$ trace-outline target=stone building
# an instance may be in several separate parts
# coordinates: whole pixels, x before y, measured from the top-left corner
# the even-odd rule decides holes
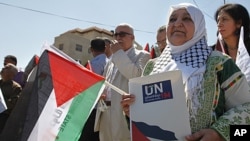
[[[110,39],[113,39],[113,32],[109,31],[108,30],[99,28],[94,26],[95,27],[91,27],[84,29],[82,29],[78,28],[70,30],[56,37],[55,36],[54,46],[61,50],[72,58],[78,61],[83,65],[85,65],[87,61],[87,60],[91,60],[93,56],[89,50],[91,40],[97,37],[106,37]],[[142,48],[136,41],[135,43],[138,49],[142,49]]]
[[[82,29],[78,28],[70,30],[56,37],[55,36],[54,46],[61,50],[72,58],[78,61],[83,65],[89,60],[92,58],[92,54],[89,52],[90,42],[93,38],[100,37],[107,37],[111,39],[113,34],[112,32],[105,29],[103,29],[96,27],[89,27],[91,28]]]

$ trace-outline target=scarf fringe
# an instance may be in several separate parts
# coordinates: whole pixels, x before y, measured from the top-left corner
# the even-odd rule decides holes
[[[201,108],[201,105],[199,99],[199,95],[200,93],[203,100],[204,98],[204,89],[202,89],[203,75],[205,74],[201,73],[199,73],[189,77],[189,78],[185,86],[185,91],[187,95],[186,95],[188,110],[189,108],[190,118],[191,120],[193,117],[196,122],[196,116],[199,108]]]

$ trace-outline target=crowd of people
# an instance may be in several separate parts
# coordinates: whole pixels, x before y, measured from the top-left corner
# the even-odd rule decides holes
[[[233,58],[216,50],[207,45],[205,22],[203,13],[196,7],[190,4],[180,4],[171,7],[167,27],[167,45],[160,57],[159,56],[153,64],[145,66],[143,75],[152,75],[157,73],[175,70],[182,70],[184,88],[186,93],[188,110],[190,115],[190,123],[192,134],[186,136],[186,140],[190,141],[197,140],[209,141],[214,140],[230,140],[229,125],[240,124],[250,124],[249,121],[245,120],[249,115],[249,106],[250,102],[249,87],[245,75],[236,64]],[[243,14],[239,14],[244,8],[237,4],[228,4],[219,9],[217,16],[218,30],[226,40],[231,36],[235,38],[240,36],[234,32],[243,26]],[[129,117],[129,107],[136,99],[132,93],[131,95],[123,95],[122,106],[124,111]],[[235,20],[231,19],[231,25],[230,29],[225,28],[230,16],[229,11],[233,11],[242,17]],[[248,21],[248,26],[244,29],[249,31],[249,18]],[[238,44],[234,44],[236,48],[239,48]],[[239,27],[235,24],[242,23]],[[249,37],[249,32],[244,35]],[[239,121],[236,117],[241,117]],[[227,13],[227,17],[223,17]],[[244,16],[249,17],[249,15]]]
[[[90,115],[82,131],[79,141],[131,141],[129,119],[130,121],[130,107],[136,100],[135,94],[129,94],[129,88],[128,83],[131,78],[147,76],[169,71],[181,70],[183,79],[184,91],[186,95],[186,104],[189,112],[189,116],[191,131],[190,135],[185,136],[186,141],[194,141],[198,140],[207,141],[217,141],[230,140],[230,125],[241,124],[245,124],[250,125],[250,91],[250,18],[247,10],[243,5],[229,3],[219,7],[215,13],[215,21],[217,22],[218,40],[214,45],[210,46],[207,43],[207,31],[204,15],[200,9],[189,3],[182,3],[170,6],[166,25],[160,26],[157,30],[156,41],[159,48],[159,52],[155,58],[151,58],[149,52],[137,49],[134,45],[135,37],[133,27],[127,23],[122,23],[116,26],[112,39],[98,37],[90,41],[90,48],[93,58],[90,63],[93,72],[105,77],[106,81],[127,93],[122,95],[107,85],[104,89],[98,103]],[[12,55],[5,56],[4,65],[1,72],[0,87],[8,108],[4,112],[0,113],[0,133],[4,125],[20,94],[25,84],[26,77],[20,72],[16,68],[17,61],[16,57]],[[103,105],[108,108],[102,108]]]

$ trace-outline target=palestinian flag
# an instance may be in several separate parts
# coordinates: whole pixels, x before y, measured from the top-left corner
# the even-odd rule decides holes
[[[148,42],[144,48],[145,51],[150,52],[149,45],[149,44]]]
[[[150,55],[152,59],[155,58],[156,58],[155,49],[156,48],[152,47],[150,53]]]
[[[36,55],[34,55],[25,68],[24,73],[24,79],[27,80],[28,76],[33,69],[33,68],[37,66],[39,59],[40,58]]]
[[[8,119],[6,122],[5,127],[2,132],[0,136],[0,140],[3,141],[20,141],[22,136],[23,127],[26,121],[26,119],[28,108],[31,105],[30,102],[31,99],[35,101],[36,101],[35,97],[33,96],[38,92],[33,92],[36,93],[32,95],[32,91],[34,87],[35,89],[35,83],[37,71],[37,67],[38,61],[37,64],[33,66],[32,64],[33,69],[31,68],[29,69],[30,73],[27,77],[27,80],[19,98]],[[34,58],[33,58],[29,61],[32,62]],[[33,113],[37,113],[37,111],[33,111]],[[25,71],[25,74],[29,72],[27,71]]]
[[[24,74],[29,74],[36,65],[38,64],[39,58],[37,55],[34,55],[25,68],[24,72],[26,73]]]
[[[86,64],[86,68],[91,71],[93,71],[92,68],[90,61],[88,60]]]
[[[25,113],[23,126],[19,126],[19,131],[17,140],[26,141],[77,141],[80,136],[83,127],[89,115],[96,104],[100,96],[100,92],[103,88],[104,81],[103,77],[93,73],[80,65],[62,57],[51,51],[45,50],[41,56],[37,68],[36,75],[28,103],[27,110],[23,110]],[[21,94],[25,96],[25,93]]]

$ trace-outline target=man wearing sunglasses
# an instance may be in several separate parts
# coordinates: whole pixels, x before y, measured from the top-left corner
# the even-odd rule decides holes
[[[114,37],[115,40],[112,40],[111,46],[110,48],[113,54],[110,59],[106,66],[104,71],[104,75],[107,81],[112,84],[124,91],[128,93],[128,80],[132,78],[141,76],[144,67],[146,63],[150,58],[150,54],[143,50],[139,50],[134,47],[134,42],[135,38],[133,29],[131,25],[124,23],[120,24],[115,28]],[[112,89],[107,86],[104,91],[102,97],[108,107],[105,111],[97,111],[96,117],[98,118],[96,121],[95,130],[99,130],[100,141],[130,141],[130,135],[128,126],[125,115],[123,113],[122,108],[120,102],[122,99],[121,95]]]

